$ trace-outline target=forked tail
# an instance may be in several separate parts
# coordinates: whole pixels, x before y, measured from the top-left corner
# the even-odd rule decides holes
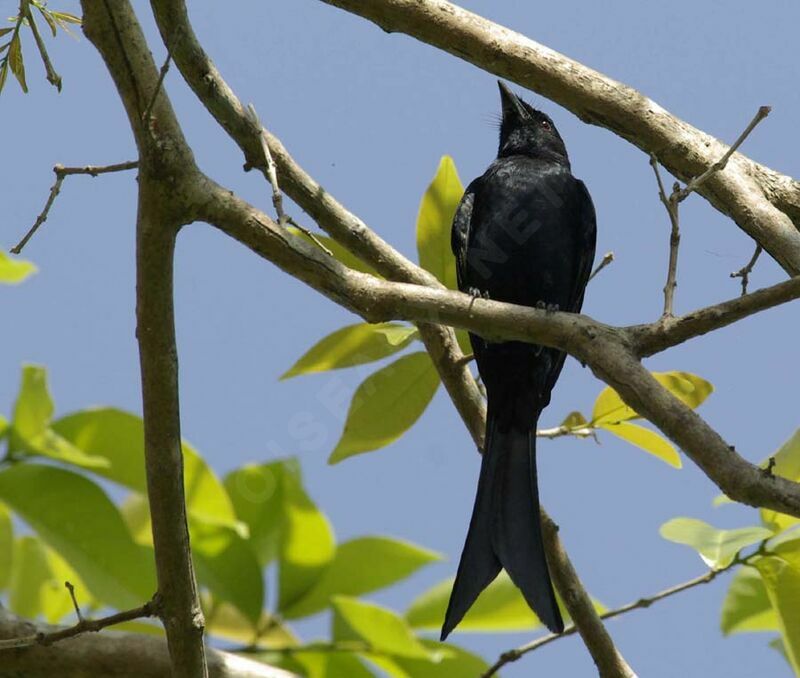
[[[535,429],[523,429],[512,426],[502,431],[491,414],[488,419],[486,452],[483,456],[476,498],[468,532],[441,633],[441,640],[445,639],[461,620],[480,594],[504,568],[538,617],[552,632],[561,633],[564,627],[551,582],[544,550],[540,520],[536,466]]]

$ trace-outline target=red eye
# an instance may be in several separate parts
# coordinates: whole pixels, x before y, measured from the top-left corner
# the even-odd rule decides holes
[[[548,121],[544,120],[541,122],[541,126],[543,129],[548,131],[551,130],[551,125]]]

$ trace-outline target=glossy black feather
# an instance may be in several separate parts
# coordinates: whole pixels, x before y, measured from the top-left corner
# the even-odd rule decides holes
[[[501,84],[503,115],[498,156],[482,176],[470,183],[455,214],[451,244],[456,258],[459,289],[488,296],[492,299],[530,306],[544,305],[579,313],[594,258],[596,233],[594,208],[586,186],[572,175],[566,148],[551,119],[519,99]],[[453,630],[481,592],[504,567],[538,617],[555,633],[564,629],[553,592],[543,548],[539,513],[534,431],[541,411],[550,403],[550,395],[563,366],[565,355],[556,349],[519,342],[489,343],[472,334],[471,341],[488,399],[487,440],[472,519],[442,631],[443,638]]]

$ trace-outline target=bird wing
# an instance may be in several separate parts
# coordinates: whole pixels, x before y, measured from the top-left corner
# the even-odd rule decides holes
[[[451,247],[456,260],[456,270],[459,289],[464,292],[466,284],[467,250],[476,195],[480,188],[481,177],[471,182],[465,191],[457,208],[453,220],[451,234]]]
[[[570,298],[569,308],[565,310],[577,313],[581,310],[586,286],[588,282],[595,256],[596,242],[596,215],[592,199],[584,183],[576,179],[576,215],[579,236],[576,240],[577,251],[576,256],[577,262],[575,279]]]

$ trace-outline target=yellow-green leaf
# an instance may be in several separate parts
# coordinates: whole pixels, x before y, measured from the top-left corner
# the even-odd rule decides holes
[[[25,618],[34,619],[41,615],[50,623],[57,623],[74,609],[70,595],[64,583],[68,580],[75,588],[76,598],[81,606],[89,602],[88,593],[77,574],[59,555],[33,536],[27,535],[19,538],[15,545],[15,559],[11,574],[9,589],[9,605],[12,611]]]
[[[781,447],[772,457],[775,461],[771,471],[774,475],[783,477],[796,482],[800,481],[800,429],[798,429]],[[761,508],[760,513],[762,522],[767,527],[776,531],[784,530],[800,521],[795,517],[780,513],[771,509]],[[769,463],[769,458],[760,465],[765,469]]]
[[[309,237],[307,234],[293,226],[288,226],[286,230],[319,248],[318,243],[314,242],[315,239],[330,251],[335,259],[344,265],[354,270],[372,275],[376,277],[381,277],[374,268],[357,257],[333,239],[327,236],[317,233],[314,234],[314,238]]]
[[[138,606],[149,599],[155,590],[155,572],[152,552],[134,543],[117,509],[100,487],[82,476],[60,468],[30,463],[20,463],[0,471],[0,499],[30,526],[46,544],[62,556],[84,581],[90,593],[104,603],[122,609]]]
[[[420,265],[433,274],[448,288],[455,289],[457,285],[455,259],[451,251],[450,236],[453,218],[464,191],[453,160],[450,156],[443,156],[432,181],[422,198],[417,219],[417,246]]]
[[[14,540],[13,527],[10,513],[4,504],[0,503],[0,591],[6,589],[9,583],[13,560]]]
[[[332,637],[334,641],[363,641],[376,653],[412,658],[429,659],[436,656],[434,652],[426,648],[415,635],[404,619],[388,609],[374,604],[347,597],[337,596],[332,600],[334,609]]]
[[[670,541],[689,546],[698,552],[706,564],[712,568],[723,568],[729,566],[741,549],[767,539],[774,535],[771,531],[762,527],[751,527],[728,530],[720,530],[698,519],[680,517],[672,519],[663,524],[660,529],[661,536]]]
[[[415,352],[399,359],[368,377],[357,389],[351,402],[343,433],[328,461],[333,464],[351,456],[381,448],[396,440],[418,420],[432,399],[439,385],[439,377],[428,354],[424,352]]]
[[[577,429],[582,429],[591,426],[582,413],[578,411],[571,411],[564,419],[561,423],[560,426],[570,430]]]
[[[776,614],[786,656],[796,674],[800,676],[800,604],[800,551],[795,548],[777,555],[759,558],[754,563],[760,574],[772,607]]]
[[[677,371],[671,371],[662,373],[651,373],[654,378],[671,393],[685,404],[693,409],[699,406],[713,390],[713,385],[709,382],[696,375],[690,373]],[[637,418],[641,416],[624,403],[618,393],[612,387],[606,387],[598,396],[594,405],[592,417],[592,424],[599,426],[610,423],[616,423]]]
[[[501,571],[497,578],[483,591],[458,626],[457,632],[509,632],[533,630],[541,626],[540,620],[530,609],[519,590],[512,582],[505,571]],[[454,580],[452,578],[443,581],[423,593],[412,602],[405,614],[405,618],[415,630],[437,631],[441,628]],[[595,610],[599,613],[605,612],[605,607],[594,599]],[[569,615],[559,600],[559,606],[566,621],[570,620]]]
[[[303,489],[299,465],[295,459],[286,459],[263,465],[246,465],[230,473],[225,479],[225,485],[235,508],[237,517],[247,525],[250,536],[250,544],[263,568],[268,565],[278,557],[279,577],[279,612],[291,607],[315,585],[335,553],[335,539],[329,522]]]
[[[104,466],[93,466],[88,469],[94,473],[143,494],[147,494],[144,459],[144,432],[142,418],[114,408],[90,408],[66,416],[52,423],[53,431],[92,460],[101,460],[105,462]],[[187,505],[190,514],[208,524],[217,524],[240,529],[230,499],[222,484],[211,469],[193,447],[184,441],[182,445],[184,460],[184,481]],[[75,463],[75,465],[86,468],[87,464]]]
[[[779,625],[777,615],[772,607],[764,584],[758,571],[749,567],[741,567],[736,572],[730,582],[722,608],[721,617],[721,631],[726,635],[733,633],[759,631],[779,631]]]
[[[18,32],[12,40],[9,47],[8,58],[8,63],[11,70],[17,79],[23,91],[27,93],[28,89],[25,77],[25,70],[23,57],[21,49],[21,41]]]
[[[437,651],[444,656],[436,657],[436,661],[402,657],[385,658],[381,665],[390,675],[405,678],[475,678],[483,675],[489,668],[487,663],[480,657],[452,644],[422,639],[422,645],[432,651]]]
[[[602,428],[662,460],[674,468],[681,468],[682,464],[680,456],[675,448],[665,439],[657,433],[644,427],[626,422],[621,422],[616,424],[603,424]]]
[[[241,645],[257,645],[264,648],[275,647],[286,647],[298,645],[299,641],[289,628],[277,618],[263,611],[255,629],[252,622],[232,605],[216,599],[208,593],[204,593],[201,598],[206,619],[206,633],[212,636],[235,642]]]
[[[24,260],[10,257],[4,252],[0,251],[0,284],[18,284],[37,271],[36,266],[31,262]],[[2,79],[2,72],[0,72],[0,79]],[[2,91],[2,84],[0,84],[0,91]]]
[[[283,615],[287,620],[307,616],[326,608],[334,595],[358,596],[388,586],[409,576],[421,567],[440,558],[438,554],[421,548],[413,544],[384,537],[362,537],[342,543],[338,546],[333,559],[310,590],[294,604],[283,611]]]
[[[419,334],[414,326],[390,322],[375,324],[364,323],[347,326],[336,331],[321,340],[305,353],[280,379],[286,379],[294,376],[331,370],[373,362],[389,356],[403,349]]]

